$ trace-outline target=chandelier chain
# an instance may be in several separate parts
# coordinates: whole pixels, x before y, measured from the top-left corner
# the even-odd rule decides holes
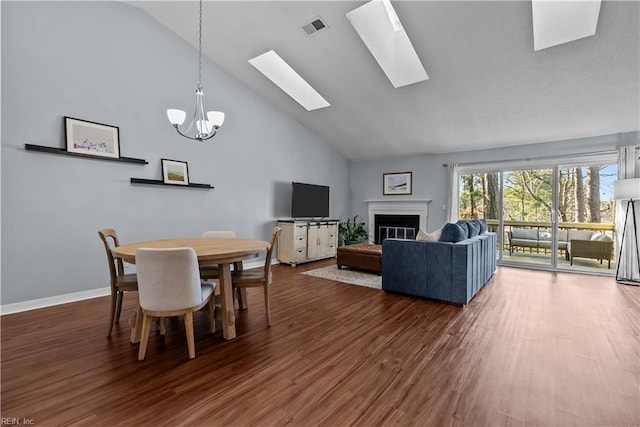
[[[202,0],[200,0],[199,5],[199,52],[198,75],[198,88],[201,89],[202,87],[201,83],[202,77]]]

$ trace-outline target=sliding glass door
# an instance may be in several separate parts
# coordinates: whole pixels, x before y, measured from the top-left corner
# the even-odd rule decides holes
[[[599,163],[588,165],[562,165],[558,167],[559,186],[557,207],[558,217],[558,240],[560,247],[566,254],[565,259],[559,263],[559,267],[574,270],[608,272],[615,272],[616,264],[614,244],[615,226],[615,210],[616,204],[613,198],[613,182],[617,176],[617,168],[616,164]]]
[[[518,168],[514,161],[502,166],[491,164],[483,171],[481,167],[466,168],[458,175],[459,219],[485,218],[491,231],[498,233],[498,261],[503,264],[609,273],[615,272],[614,228],[615,204],[613,197],[613,182],[616,178],[617,170],[613,156],[601,156],[597,160],[576,158],[569,162],[545,165],[541,167]]]
[[[506,238],[503,256],[503,260],[523,264],[552,265],[554,255],[557,251],[553,250],[553,180],[553,169],[516,169],[503,172],[503,233]]]

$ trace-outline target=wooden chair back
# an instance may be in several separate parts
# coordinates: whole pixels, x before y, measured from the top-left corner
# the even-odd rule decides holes
[[[270,281],[271,267],[271,262],[275,246],[278,238],[283,228],[277,226],[272,229],[270,241],[270,245],[266,256],[264,269],[265,279],[268,283]]]
[[[122,259],[113,257],[112,249],[120,245],[116,232],[113,228],[106,228],[108,229],[99,230],[98,233],[104,245],[107,256],[110,275],[111,286],[113,289],[116,285],[118,276],[124,275],[124,267]]]

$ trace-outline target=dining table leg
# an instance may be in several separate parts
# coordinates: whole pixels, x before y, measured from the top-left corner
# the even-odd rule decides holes
[[[236,337],[234,305],[232,283],[230,267],[230,263],[226,263],[222,264],[219,264],[219,279],[222,310],[222,319],[223,337],[228,340]]]

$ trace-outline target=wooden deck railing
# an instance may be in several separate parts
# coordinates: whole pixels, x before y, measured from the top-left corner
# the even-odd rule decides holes
[[[611,232],[615,231],[615,224],[609,223],[588,223],[584,222],[580,223],[572,222],[560,222],[558,225],[559,229],[570,229],[583,230]],[[542,228],[551,230],[551,222],[516,221],[504,221],[505,229],[509,230],[512,228],[527,228],[531,229],[534,228],[538,229]],[[497,230],[499,224],[499,220],[486,220],[487,224],[491,227],[493,231]]]
[[[615,238],[615,224],[609,223],[590,223],[560,222],[557,227],[562,230],[566,229],[581,230],[598,231],[608,235],[612,238]],[[552,225],[551,222],[517,221],[504,221],[505,234],[503,237],[503,250],[509,250],[509,241],[505,233],[515,228],[538,229],[544,229],[551,230]],[[490,231],[497,232],[499,225],[499,220],[486,220],[488,227]]]

